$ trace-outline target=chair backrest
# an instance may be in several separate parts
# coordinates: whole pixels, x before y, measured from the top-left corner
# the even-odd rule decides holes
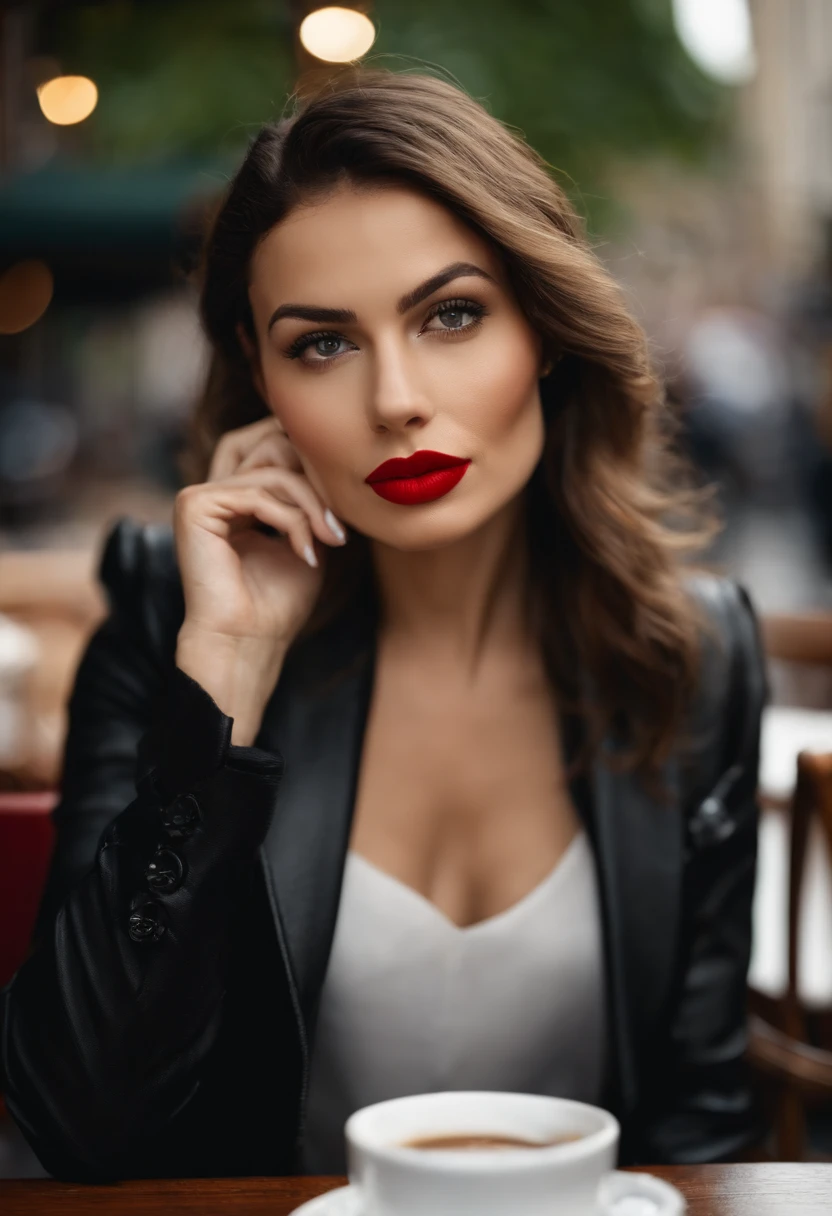
[[[53,841],[52,810],[59,796],[55,790],[0,792],[0,988],[9,981],[26,956],[51,856]]]
[[[797,757],[797,779],[789,811],[790,832],[788,920],[788,978],[784,997],[772,1007],[765,1008],[757,994],[752,993],[748,1056],[758,1075],[768,1085],[772,1085],[775,1156],[780,1161],[804,1161],[809,1153],[805,1104],[819,1100],[828,1104],[832,1098],[832,1051],[825,1042],[821,1047],[809,1041],[807,1014],[798,992],[798,952],[803,886],[810,830],[813,820],[819,823],[824,844],[832,861],[832,753],[813,753],[803,750]]]
[[[783,1005],[784,1029],[795,1038],[806,1041],[805,1012],[798,992],[798,966],[804,879],[810,830],[813,819],[818,821],[830,864],[832,866],[832,753],[815,753],[803,751],[797,757],[797,778],[790,813],[789,889],[788,912],[788,982]]]

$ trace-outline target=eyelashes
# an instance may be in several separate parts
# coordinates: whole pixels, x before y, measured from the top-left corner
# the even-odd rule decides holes
[[[443,339],[454,339],[458,336],[467,335],[480,326],[483,318],[488,311],[483,304],[467,299],[452,299],[435,304],[425,319],[425,325],[435,317],[454,312],[470,314],[473,319],[465,325],[429,330],[430,333],[437,334]],[[331,340],[336,342],[347,341],[341,333],[331,330],[321,330],[299,335],[283,353],[286,358],[299,359],[307,348],[322,340]],[[308,364],[325,365],[335,360],[342,352],[335,352],[331,355],[304,361]]]
[[[337,342],[345,340],[342,335],[334,331],[326,331],[322,330],[302,335],[291,344],[284,353],[285,357],[292,359],[298,359],[308,347],[317,342],[328,339]],[[314,360],[312,362],[325,363],[331,361],[336,355],[325,357]]]

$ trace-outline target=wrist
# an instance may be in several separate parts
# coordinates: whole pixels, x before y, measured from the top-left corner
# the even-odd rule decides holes
[[[234,720],[231,741],[233,745],[249,746],[257,734],[265,707],[279,677],[286,651],[282,644],[264,644],[262,639],[240,638],[183,627],[178,634],[175,661],[178,667],[199,683],[226,715]]]

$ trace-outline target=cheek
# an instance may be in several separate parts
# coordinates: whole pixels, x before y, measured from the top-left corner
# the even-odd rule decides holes
[[[302,461],[310,461],[317,465],[327,462],[327,452],[338,445],[332,433],[338,418],[333,417],[331,402],[321,401],[312,386],[307,386],[301,381],[292,384],[294,378],[267,374],[266,383],[270,408],[286,432]]]
[[[517,335],[513,340],[494,345],[466,369],[464,391],[458,394],[458,416],[463,419],[472,433],[491,443],[507,438],[535,424],[541,411],[538,383],[539,355],[524,336]]]
[[[314,399],[314,395],[304,396],[295,394],[289,402],[281,391],[272,391],[270,395],[271,407],[287,434],[299,457],[304,474],[325,504],[333,509],[337,498],[339,480],[345,475],[344,454],[354,449],[355,438],[333,412],[331,401],[327,401],[324,407]]]

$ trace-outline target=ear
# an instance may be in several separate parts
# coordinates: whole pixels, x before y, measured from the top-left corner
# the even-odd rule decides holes
[[[266,404],[269,404],[261,371],[258,351],[244,327],[241,321],[236,324],[236,334],[242,350],[249,363],[253,382],[257,392]]]

